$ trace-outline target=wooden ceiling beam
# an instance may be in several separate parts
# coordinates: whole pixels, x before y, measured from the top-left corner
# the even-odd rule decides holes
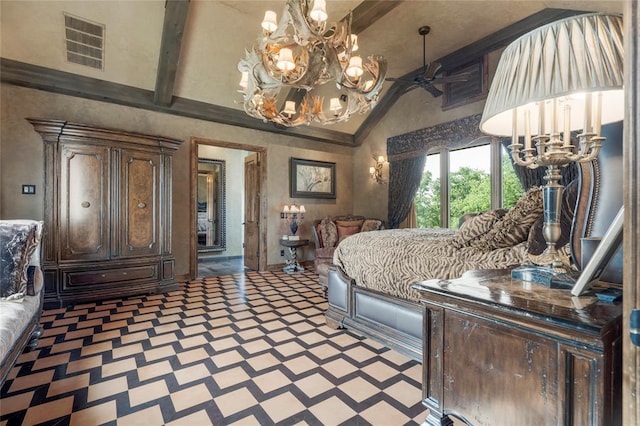
[[[396,7],[403,3],[403,1],[369,0],[365,0],[352,11],[352,22],[351,27],[352,33],[356,34],[360,33],[372,25]],[[346,16],[343,20],[347,18]]]
[[[158,105],[154,101],[154,92],[120,84],[82,76],[3,58],[0,58],[0,81],[20,86],[38,89],[50,92],[159,112],[263,131],[345,146],[353,146],[353,136],[347,133],[313,127],[280,128],[249,116],[243,111],[230,108],[182,98],[174,97],[171,106]]]
[[[491,34],[488,36],[440,58],[434,61],[442,64],[443,70],[452,69],[463,65],[488,53],[506,46],[519,37],[534,29],[551,22],[568,17],[586,13],[582,11],[547,8]],[[382,97],[376,106],[369,114],[354,134],[355,147],[361,145],[375,127],[389,111],[396,102],[406,92],[406,83],[395,81]],[[400,79],[411,79],[421,71],[422,67],[404,75]]]
[[[154,103],[163,106],[169,106],[172,102],[177,72],[179,63],[183,37],[189,8],[190,0],[167,0],[165,4],[165,11],[161,47],[158,62],[156,81],[154,96]]]

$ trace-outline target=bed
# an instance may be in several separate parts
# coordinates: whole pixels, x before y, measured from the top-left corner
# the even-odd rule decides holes
[[[398,350],[419,361],[422,357],[423,317],[418,293],[410,287],[413,283],[428,279],[449,279],[459,277],[466,271],[478,269],[491,270],[504,270],[526,263],[542,252],[546,244],[542,235],[542,204],[540,190],[535,188],[528,191],[510,211],[498,210],[489,211],[465,221],[458,230],[438,229],[397,229],[368,232],[350,236],[340,242],[334,253],[333,264],[328,271],[328,309],[325,316],[328,325],[335,328],[348,328]],[[586,237],[602,236],[621,205],[622,124],[618,123],[606,129],[607,142],[602,149],[597,161],[578,165],[578,179],[565,188],[562,211],[562,237],[557,246],[562,252],[565,263],[579,269],[581,262],[581,240]],[[612,262],[621,264],[621,249]],[[616,277],[621,284],[621,267]]]
[[[459,277],[467,270],[480,269],[504,269],[517,266],[526,260],[529,234],[542,215],[542,198],[540,188],[532,188],[526,192],[514,207],[507,211],[502,209],[488,211],[469,218],[457,229],[391,229],[353,235],[341,241],[334,253],[333,266],[329,273],[327,324],[336,327],[348,327],[375,338],[418,359],[421,355],[422,316],[418,292],[412,288],[412,284],[423,280],[435,278],[449,279]]]

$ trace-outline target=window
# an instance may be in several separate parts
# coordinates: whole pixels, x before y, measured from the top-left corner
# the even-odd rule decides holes
[[[510,151],[503,146],[501,147],[502,169],[502,204],[503,208],[509,208],[515,205],[517,201],[524,193],[522,186],[515,173],[510,158]]]
[[[449,228],[457,227],[460,217],[464,214],[470,212],[481,212],[491,209],[491,155],[490,144],[457,150],[449,152]]]
[[[524,192],[511,165],[507,150],[496,142],[451,151],[444,149],[439,152],[427,156],[425,167],[420,186],[414,200],[416,208],[417,224],[419,228],[438,227],[457,228],[460,217],[468,212],[480,212],[499,207],[511,208]],[[492,162],[492,153],[497,153],[500,157],[500,161]],[[445,192],[441,189],[445,185]]]
[[[414,199],[416,209],[417,225],[420,228],[440,227],[440,154],[427,155],[424,171],[419,188]]]

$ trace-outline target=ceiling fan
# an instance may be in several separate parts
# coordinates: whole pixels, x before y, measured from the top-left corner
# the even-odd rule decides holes
[[[428,26],[423,26],[418,29],[418,33],[423,37],[423,66],[421,72],[414,77],[403,77],[395,78],[391,77],[384,79],[387,81],[392,81],[410,84],[405,91],[405,93],[418,87],[425,89],[435,97],[441,96],[444,93],[433,84],[443,84],[455,82],[467,81],[471,73],[462,73],[454,75],[444,76],[437,76],[443,71],[442,65],[436,62],[426,63],[426,36],[432,29]]]

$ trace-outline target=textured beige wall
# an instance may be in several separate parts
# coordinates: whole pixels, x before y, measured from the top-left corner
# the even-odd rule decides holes
[[[192,136],[229,142],[267,147],[267,186],[264,192],[267,199],[267,265],[283,263],[278,242],[281,233],[279,212],[283,204],[294,202],[307,206],[307,220],[300,232],[305,238],[311,235],[308,225],[312,219],[322,217],[326,214],[351,213],[353,208],[352,195],[352,149],[318,142],[181,117],[18,87],[4,83],[0,87],[0,219],[21,218],[43,219],[43,145],[40,137],[24,118],[30,117],[58,119],[98,126],[159,135],[185,140],[174,156],[173,207],[173,252],[176,258],[176,275],[188,274],[190,257],[189,248],[189,176],[190,152],[189,141]],[[338,194],[335,200],[289,199],[288,161],[290,157],[337,162]],[[37,195],[20,195],[22,183],[37,184]],[[312,249],[308,249],[304,256],[313,259]],[[242,212],[229,211],[228,214],[241,216]]]
[[[312,152],[305,148],[292,146],[287,147],[277,146],[270,146],[268,152],[268,187],[280,186],[277,198],[270,196],[268,241],[278,241],[281,236],[286,233],[286,228],[279,217],[282,206],[291,204],[304,205],[306,210],[305,220],[297,231],[301,238],[312,239],[311,224],[315,219],[320,219],[327,215],[353,213],[353,189],[352,148],[345,148],[331,145],[324,147],[324,151]],[[325,199],[291,198],[289,194],[289,157],[330,162],[336,163],[336,199]],[[308,260],[313,259],[313,251],[309,247],[302,250],[301,257]],[[270,263],[281,263],[285,260],[280,256],[278,251],[276,258],[269,256]],[[309,145],[316,145],[320,148],[318,143],[310,142]]]
[[[485,101],[477,102],[442,112],[441,102],[422,89],[416,89],[401,97],[370,134],[361,146],[356,149],[170,115],[2,84],[0,88],[0,218],[28,218],[41,219],[43,215],[43,191],[42,143],[39,136],[24,118],[31,117],[59,119],[105,127],[160,135],[181,139],[184,143],[174,156],[173,207],[174,226],[173,251],[176,258],[176,274],[188,274],[190,257],[189,248],[189,141],[192,136],[228,142],[266,147],[267,183],[264,193],[267,199],[267,265],[283,264],[278,241],[286,229],[278,216],[283,205],[293,203],[305,205],[307,213],[299,232],[302,238],[311,238],[310,222],[325,216],[350,213],[387,219],[388,185],[379,185],[370,179],[368,171],[373,162],[373,155],[387,154],[387,138],[481,112]],[[335,162],[337,171],[337,198],[333,200],[289,198],[289,157]],[[21,195],[21,186],[25,183],[37,184],[37,195]],[[499,58],[499,52],[490,55],[489,67],[491,76]],[[243,213],[235,208],[227,210],[228,218],[241,218]],[[303,250],[303,259],[313,260],[313,247]],[[232,184],[227,185],[228,192],[241,190]],[[388,167],[383,171],[388,177]]]
[[[416,88],[399,99],[373,130],[362,144],[355,150],[353,159],[354,175],[354,214],[377,217],[387,221],[388,186],[375,183],[369,176],[368,170],[374,163],[373,156],[386,155],[388,138],[431,126],[476,114],[482,113],[484,106],[483,100],[443,111],[441,107],[442,98],[433,98],[431,94],[420,88]],[[490,79],[494,74],[501,54],[501,50],[489,54],[488,68]],[[388,165],[383,170],[384,177],[388,179]]]
[[[427,92],[422,89],[415,89],[399,99],[389,112],[373,130],[363,144],[354,151],[354,188],[358,188],[354,193],[354,213],[387,220],[388,185],[380,185],[370,178],[369,169],[374,163],[373,156],[386,155],[388,138],[409,132],[482,112],[484,101],[463,106],[446,111],[442,111],[439,98],[435,99]],[[388,164],[383,169],[383,176],[388,179]]]

